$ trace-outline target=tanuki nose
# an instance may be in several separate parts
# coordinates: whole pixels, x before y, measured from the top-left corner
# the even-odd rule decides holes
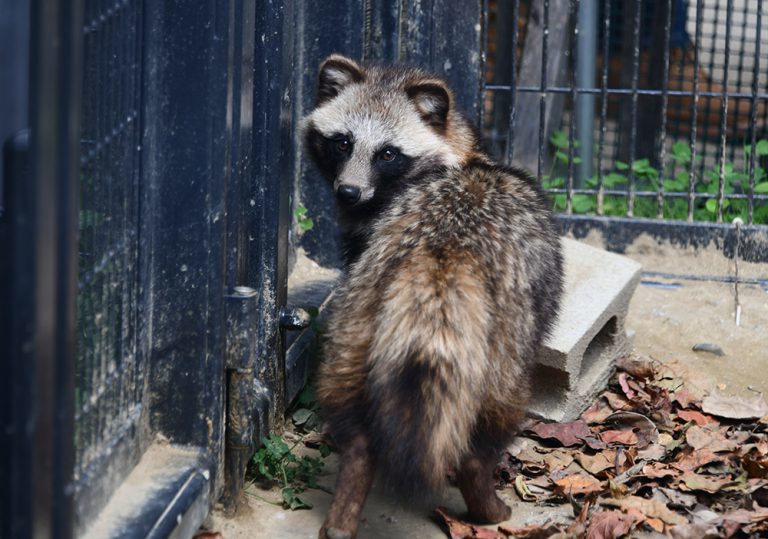
[[[340,201],[345,204],[351,205],[355,203],[359,200],[361,195],[361,191],[359,187],[354,186],[350,185],[341,185],[337,190],[337,196]]]

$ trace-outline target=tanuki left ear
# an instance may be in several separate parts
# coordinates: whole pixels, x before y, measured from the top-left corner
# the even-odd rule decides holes
[[[320,68],[318,79],[317,103],[318,105],[337,96],[344,88],[351,84],[365,81],[365,73],[362,67],[355,61],[347,57],[337,54],[333,54],[324,60]]]
[[[444,82],[438,79],[420,81],[406,88],[407,94],[426,123],[439,131],[443,131],[447,124],[447,119],[451,101],[450,92]]]

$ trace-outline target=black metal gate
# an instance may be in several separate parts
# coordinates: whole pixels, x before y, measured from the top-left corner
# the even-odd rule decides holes
[[[139,0],[34,0],[2,11],[2,21],[22,30],[8,37],[3,50],[29,51],[7,76],[18,82],[29,65],[34,75],[9,100],[25,113],[3,129],[5,210],[0,231],[3,354],[4,384],[2,472],[12,485],[1,497],[3,536],[95,534],[103,535],[158,536],[192,533],[212,501],[222,496],[231,502],[241,484],[243,468],[259,436],[276,423],[306,377],[305,339],[296,339],[286,359],[278,312],[285,306],[289,250],[301,245],[319,262],[334,265],[338,259],[330,193],[303,168],[297,121],[313,102],[316,67],[323,56],[338,50],[361,58],[444,66],[464,106],[478,115],[481,101],[482,6],[438,0],[416,4],[347,0],[332,10],[316,2]],[[312,235],[289,234],[289,200],[307,207],[317,227]],[[450,6],[461,16],[449,19],[438,14]],[[137,494],[143,502],[135,506],[124,502]]]

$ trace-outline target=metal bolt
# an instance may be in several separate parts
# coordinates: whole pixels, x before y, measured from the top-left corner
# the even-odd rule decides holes
[[[306,310],[296,307],[284,307],[280,309],[279,318],[279,323],[282,328],[292,330],[304,329],[304,328],[308,327],[311,321],[311,316]]]
[[[245,286],[235,286],[233,291],[235,296],[244,297],[251,297],[256,295],[257,291],[251,287]]]

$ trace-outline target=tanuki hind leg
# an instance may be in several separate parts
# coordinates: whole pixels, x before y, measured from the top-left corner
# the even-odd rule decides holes
[[[337,478],[334,496],[329,512],[319,534],[319,539],[352,539],[356,536],[361,512],[374,477],[374,469],[373,460],[370,453],[367,438],[362,434],[357,434],[340,454],[340,466]]]
[[[511,510],[496,494],[493,477],[493,473],[498,461],[498,456],[493,452],[483,452],[468,455],[461,464],[457,478],[459,487],[469,511],[470,517],[478,523],[497,523],[508,519],[511,514]]]

